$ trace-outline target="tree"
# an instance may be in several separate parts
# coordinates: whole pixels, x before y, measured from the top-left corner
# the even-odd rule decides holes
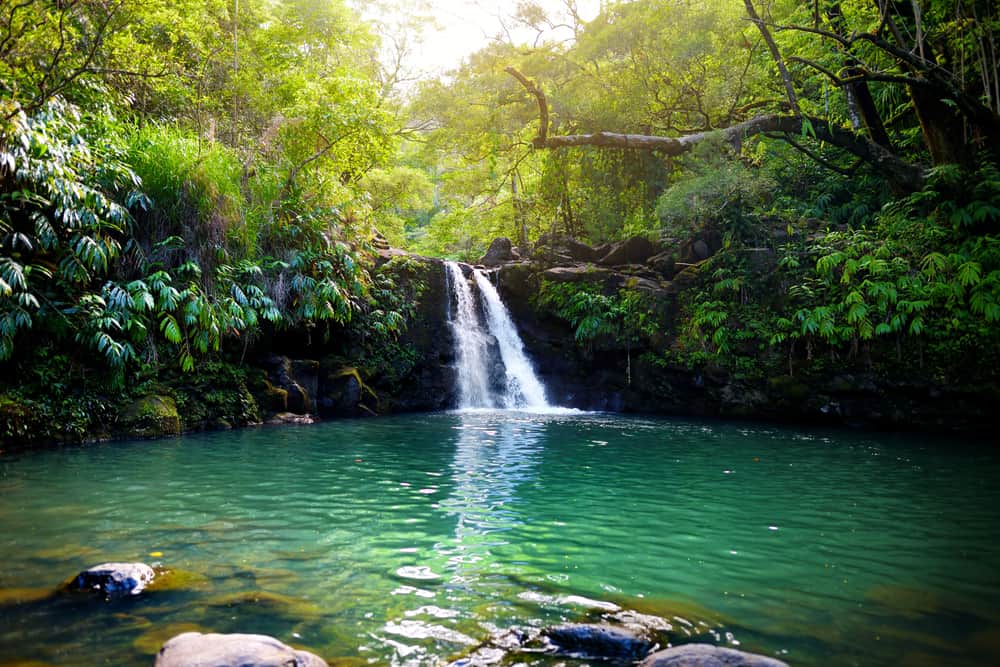
[[[884,133],[885,122],[865,92],[869,84],[904,86],[909,94],[909,108],[919,121],[920,131],[932,164],[955,162],[970,165],[979,149],[1000,156],[1000,117],[990,105],[993,94],[985,89],[996,85],[995,75],[973,76],[975,63],[959,69],[946,36],[953,25],[938,11],[907,16],[904,3],[884,3],[875,15],[854,3],[838,2],[825,4],[826,11],[804,14],[799,8],[789,11],[783,24],[759,16],[751,0],[744,0],[748,18],[767,45],[769,56],[779,71],[778,81],[785,100],[749,106],[760,109],[776,105],[779,113],[764,113],[720,128],[724,138],[737,150],[748,137],[775,134],[798,146],[800,141],[824,141],[871,165],[901,191],[917,191],[926,179],[919,155],[902,155]],[[506,69],[535,98],[539,111],[539,126],[532,144],[537,148],[558,148],[574,146],[652,150],[667,156],[678,156],[714,133],[708,128],[678,137],[598,131],[584,134],[550,135],[549,105],[543,90],[513,66]],[[865,107],[866,132],[845,125],[837,113],[816,114],[821,105],[797,93],[813,72],[819,72],[849,98],[842,108]],[[985,55],[997,26],[993,18],[980,22],[977,11],[990,18],[990,9],[965,2],[964,31],[980,35],[980,69],[988,66],[992,58]],[[795,55],[785,56],[774,34],[809,34],[823,52],[816,57],[799,44],[784,47]],[[911,26],[914,43],[907,43],[899,25]]]

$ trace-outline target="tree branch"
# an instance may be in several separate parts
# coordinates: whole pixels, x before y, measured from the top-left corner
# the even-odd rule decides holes
[[[853,164],[848,168],[844,168],[837,166],[814,151],[799,143],[788,134],[779,134],[767,133],[767,137],[784,141],[817,163],[830,170],[848,177],[853,176],[863,161],[857,157]]]
[[[538,147],[542,147],[547,139],[549,122],[549,114],[547,102],[545,95],[541,88],[512,66],[507,66],[504,71],[519,81],[526,90],[534,96],[537,102],[539,111],[539,127],[537,135],[533,143]]]
[[[907,190],[914,191],[920,188],[925,180],[924,170],[919,166],[905,161],[891,151],[846,129],[831,125],[826,120],[798,115],[784,115],[773,114],[758,116],[721,130],[697,133],[679,137],[671,137],[601,132],[591,134],[551,136],[541,134],[546,124],[540,124],[538,135],[532,141],[533,147],[551,149],[584,146],[655,151],[668,156],[677,156],[685,153],[707,139],[718,137],[738,150],[747,137],[769,133],[809,136],[836,146],[875,166],[891,180]],[[540,110],[548,107],[541,104],[546,99],[539,87],[522,76],[516,77],[540,103]],[[508,67],[507,72],[513,76],[516,71]]]
[[[769,49],[779,71],[793,112],[800,113],[800,109],[791,77],[783,60],[777,46],[764,21],[760,18],[755,9],[751,0],[744,0],[745,7],[751,21],[756,25]]]

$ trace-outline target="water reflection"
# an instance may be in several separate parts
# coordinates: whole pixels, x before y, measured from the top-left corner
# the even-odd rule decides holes
[[[506,533],[525,523],[518,501],[518,488],[533,479],[541,454],[540,441],[547,425],[536,416],[494,412],[458,413],[458,423],[453,427],[457,434],[452,471],[454,489],[451,495],[441,503],[441,509],[456,518],[455,537],[449,542],[437,545],[438,554],[447,557],[447,568],[452,584],[474,585],[486,571],[501,566],[492,559],[493,550],[509,543]]]
[[[504,564],[497,552],[512,542],[511,532],[526,522],[519,500],[519,490],[534,479],[541,456],[541,441],[547,424],[534,415],[492,411],[473,411],[454,414],[454,457],[450,465],[451,493],[437,504],[436,510],[454,521],[454,533],[434,544],[434,574],[442,576],[437,583],[445,592],[443,599],[464,607],[471,601],[489,599],[507,587]],[[420,608],[403,611],[403,617],[388,621],[382,630],[394,639],[384,639],[383,643],[394,650],[393,666],[410,667],[432,662],[433,655],[475,645],[478,640],[458,630],[461,625],[458,610],[426,604],[427,600],[439,597],[428,590]],[[430,577],[431,569],[412,567],[406,572],[412,576],[418,568]],[[485,631],[477,624],[468,630],[479,636]],[[428,651],[427,641],[440,645]]]

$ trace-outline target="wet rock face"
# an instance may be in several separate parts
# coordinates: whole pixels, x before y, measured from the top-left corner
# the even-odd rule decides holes
[[[268,374],[268,379],[272,387],[284,392],[285,409],[290,412],[298,414],[306,414],[315,410],[315,399],[317,392],[319,362],[312,360],[293,360],[288,357],[279,355],[273,355],[264,360],[263,365]]]
[[[142,592],[153,580],[155,576],[154,570],[150,566],[143,563],[128,563],[112,562],[96,565],[86,570],[77,575],[70,585],[70,590],[98,592],[108,598],[117,598],[129,595],[136,595]]]
[[[176,636],[165,643],[157,655],[154,667],[329,667],[324,660],[312,653],[287,646],[273,637],[251,634],[204,634],[196,632],[188,632]]]
[[[687,644],[656,652],[648,656],[640,663],[638,667],[790,667],[785,663],[779,660],[758,654],[754,654],[707,644]]]

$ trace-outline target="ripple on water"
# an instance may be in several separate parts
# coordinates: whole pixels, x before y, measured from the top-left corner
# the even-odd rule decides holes
[[[380,664],[429,664],[457,652],[488,629],[600,618],[616,607],[666,618],[678,634],[786,656],[796,666],[903,664],[919,655],[938,664],[989,663],[995,655],[1000,599],[1000,475],[994,450],[930,439],[587,414],[535,415],[489,412],[326,423],[309,428],[254,430],[25,454],[6,462],[0,474],[0,556],[4,563],[0,612],[0,663],[33,658],[66,665],[102,662],[148,666],[156,629],[184,627],[272,633],[329,657]],[[202,575],[197,584],[96,607],[46,594],[79,570],[101,560],[145,558],[152,551],[166,567]]]

